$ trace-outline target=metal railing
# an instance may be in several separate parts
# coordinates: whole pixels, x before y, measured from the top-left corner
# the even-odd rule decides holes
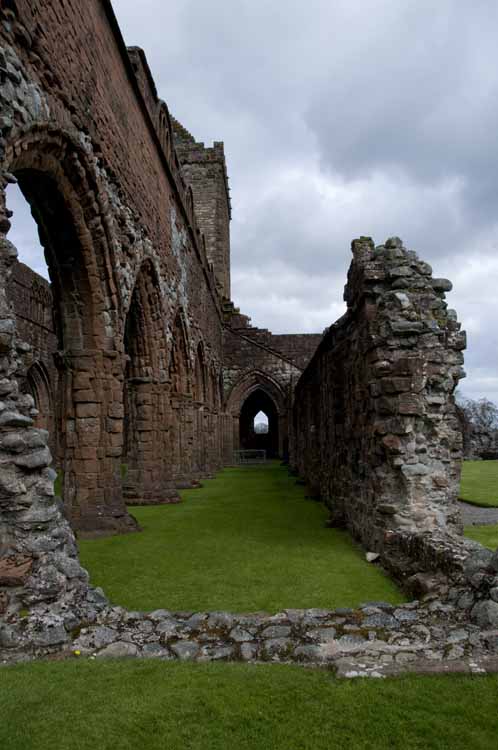
[[[266,462],[266,450],[252,449],[245,450],[234,451],[234,465],[249,464],[258,464]]]

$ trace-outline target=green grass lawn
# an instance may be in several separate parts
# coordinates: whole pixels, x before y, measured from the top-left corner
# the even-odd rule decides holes
[[[477,525],[475,526],[469,526],[465,528],[465,536],[478,542],[484,546],[496,551],[498,547],[498,525]]]
[[[113,602],[133,609],[146,610],[161,608],[180,610],[278,611],[287,608],[352,606],[370,600],[403,601],[403,596],[391,580],[376,567],[365,562],[363,552],[355,546],[347,532],[324,528],[327,512],[323,505],[305,498],[305,488],[297,484],[284,467],[272,462],[264,467],[226,469],[200,489],[182,492],[183,504],[149,507],[136,507],[132,510],[143,529],[141,533],[80,542],[81,561],[90,572],[93,584],[102,586]]]
[[[498,745],[498,676],[460,676],[410,677],[386,680],[337,681],[329,672],[282,665],[198,664],[152,661],[74,661],[54,663],[41,662],[0,669],[0,747],[4,750],[208,750],[425,750],[491,750]]]
[[[462,469],[462,477],[460,491],[460,499],[472,504],[485,507],[498,507],[498,461],[494,460],[490,461],[464,461]]]

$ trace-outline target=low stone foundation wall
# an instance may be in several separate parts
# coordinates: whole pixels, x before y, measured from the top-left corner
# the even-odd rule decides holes
[[[94,625],[82,629],[72,642],[51,645],[33,644],[32,656],[45,656],[51,652],[67,658],[157,658],[165,660],[268,662],[292,663],[329,668],[342,677],[370,676],[381,677],[407,671],[426,672],[456,671],[481,672],[498,670],[498,630],[469,623],[466,612],[455,603],[443,603],[434,596],[428,596],[425,602],[414,601],[397,607],[383,602],[366,603],[355,609],[326,609],[286,610],[277,614],[234,614],[226,612],[174,612],[159,610],[150,613],[130,612],[118,607],[103,609]],[[13,649],[0,651],[0,658],[6,663],[28,658],[26,652]]]

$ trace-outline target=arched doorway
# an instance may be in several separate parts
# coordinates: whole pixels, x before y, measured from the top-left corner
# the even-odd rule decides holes
[[[181,489],[193,486],[192,477],[194,473],[195,454],[195,428],[193,390],[195,375],[192,376],[189,363],[189,347],[184,316],[182,312],[178,311],[173,324],[170,356],[168,368],[171,396],[170,446],[173,465],[173,474],[176,488]]]
[[[54,415],[58,464],[63,472],[62,491],[65,513],[75,529],[82,531],[108,530],[115,531],[135,530],[136,524],[127,513],[123,502],[120,472],[121,436],[118,430],[109,430],[109,421],[122,421],[119,370],[114,365],[117,353],[114,326],[118,304],[111,272],[112,247],[108,240],[110,229],[107,215],[101,204],[94,167],[81,147],[65,134],[40,127],[27,133],[23,141],[7,146],[3,166],[15,178],[36,222],[50,277],[56,342],[53,356],[58,373]]]
[[[224,432],[224,445],[223,450],[225,462],[229,464],[234,460],[233,450],[259,448],[267,450],[268,456],[286,458],[285,450],[288,443],[288,418],[290,407],[290,396],[280,383],[268,373],[260,370],[251,370],[243,375],[231,389],[226,399],[226,412],[231,418],[231,425],[228,421]],[[268,418],[268,433],[256,433],[254,426],[255,417],[261,410]]]
[[[147,260],[143,263],[137,276],[125,322],[123,345],[125,358],[123,399],[124,409],[124,430],[122,464],[124,498],[130,504],[152,504],[162,502],[164,471],[167,458],[163,438],[163,424],[165,420],[166,373],[165,369],[166,347],[159,284],[152,262]]]
[[[50,381],[49,375],[46,368],[42,362],[34,362],[28,369],[23,387],[24,391],[31,394],[34,400],[38,415],[36,416],[34,426],[48,431],[49,435],[49,446],[54,460],[57,452],[55,440],[56,436],[54,414],[54,398]]]
[[[254,449],[265,450],[268,458],[276,458],[279,454],[279,418],[277,408],[272,398],[262,388],[258,388],[249,395],[244,402],[241,409],[239,423],[239,430],[240,446],[241,450]],[[256,430],[256,417],[261,411],[267,418],[268,429],[264,432]]]
[[[195,441],[193,452],[193,472],[196,477],[200,477],[205,471],[208,434],[207,416],[206,412],[207,402],[207,377],[204,347],[201,341],[199,342],[196,354],[193,385],[193,398]]]

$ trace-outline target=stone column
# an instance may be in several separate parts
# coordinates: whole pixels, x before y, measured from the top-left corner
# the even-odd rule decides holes
[[[166,383],[157,383],[145,378],[128,379],[126,396],[127,402],[127,433],[125,454],[126,464],[122,469],[124,494],[127,505],[152,505],[178,502],[178,494],[173,487],[170,449],[170,406],[169,389]]]
[[[123,532],[136,530],[136,523],[126,511],[122,492],[121,461],[123,446],[123,382],[121,358],[118,352],[87,350],[75,352],[65,352],[61,354],[65,364],[65,392],[64,417],[62,426],[65,449],[63,459],[63,496],[65,512],[76,530],[87,533],[96,531]]]
[[[87,572],[79,564],[73,531],[62,515],[59,502],[54,496],[54,471],[50,468],[51,460],[47,432],[33,427],[36,412],[31,395],[20,394],[17,378],[27,346],[17,339],[15,320],[6,296],[6,284],[17,253],[12,244],[0,235],[0,546],[0,657],[8,660],[21,652],[35,655],[62,648],[70,641],[72,631],[85,623],[93,622],[107,602],[102,594],[89,588]],[[0,194],[0,232],[8,232],[9,225],[5,216],[3,198]]]

